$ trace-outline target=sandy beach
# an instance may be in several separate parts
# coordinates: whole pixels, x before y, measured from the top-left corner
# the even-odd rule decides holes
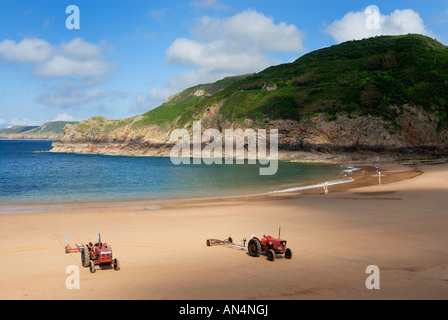
[[[382,165],[381,185],[374,169],[368,168],[356,172],[355,182],[330,187],[327,195],[320,189],[258,197],[176,202],[168,202],[158,205],[143,202],[95,203],[55,205],[23,206],[14,209],[26,213],[0,214],[0,299],[140,299],[163,300],[275,300],[326,299],[448,299],[448,164],[408,166]],[[236,244],[245,237],[267,235],[278,236],[278,228],[294,254],[291,260],[279,257],[272,263],[263,256],[251,258],[244,249],[220,246],[206,247],[206,237],[225,239],[231,234]],[[96,232],[101,233],[102,240],[113,247],[114,256],[120,260],[121,270],[98,270],[93,274],[81,266],[80,253],[64,253],[67,233],[71,244],[94,241]],[[380,290],[368,290],[365,284],[367,277],[366,268],[371,265],[379,266],[380,273]],[[80,290],[68,290],[66,286],[67,267],[72,265],[80,268]],[[12,208],[0,207],[0,212],[9,212]]]

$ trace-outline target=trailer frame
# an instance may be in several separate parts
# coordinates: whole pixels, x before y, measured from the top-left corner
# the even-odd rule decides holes
[[[66,234],[66,241],[65,252],[66,254],[74,252],[81,252],[83,250],[84,246],[83,244],[78,244],[70,245],[68,239],[68,234]]]

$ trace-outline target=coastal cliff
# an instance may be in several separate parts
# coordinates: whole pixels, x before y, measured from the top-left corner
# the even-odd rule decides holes
[[[122,120],[108,120],[103,117],[94,117],[77,124],[65,126],[63,138],[53,143],[52,152],[65,152],[136,156],[169,156],[170,149],[178,141],[169,139],[174,129],[185,129],[191,132],[195,121],[201,121],[203,131],[212,127],[222,132],[227,129],[279,129],[279,148],[284,158],[310,159],[319,158],[323,155],[353,158],[353,154],[373,154],[384,153],[411,157],[422,154],[438,154],[446,152],[448,148],[448,48],[433,39],[418,35],[402,36],[385,36],[349,42],[312,52],[291,63],[269,68],[257,74],[226,78],[216,83],[196,86],[167,99],[163,105],[142,115]]]

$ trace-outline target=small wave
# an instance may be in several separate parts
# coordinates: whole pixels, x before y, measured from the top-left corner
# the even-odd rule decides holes
[[[294,187],[276,191],[270,192],[272,194],[283,193],[292,192],[310,189],[315,188],[323,188],[325,185],[325,183],[319,183],[321,184],[316,184],[305,186]],[[355,179],[351,178],[349,179],[344,179],[329,181],[327,182],[327,186],[349,183],[355,181]]]

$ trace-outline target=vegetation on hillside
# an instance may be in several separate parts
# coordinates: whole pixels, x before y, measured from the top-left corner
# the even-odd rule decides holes
[[[180,115],[186,118],[190,116],[189,111],[191,106],[200,105],[202,101],[206,101],[211,97],[234,83],[244,79],[250,75],[241,75],[243,76],[228,77],[214,83],[210,84],[199,85],[185,90],[167,99],[167,101],[159,107],[148,112],[142,115],[141,119],[134,122],[133,127],[137,128],[141,126],[152,125],[157,125],[163,128],[166,128],[174,122],[179,119]]]
[[[35,126],[12,126],[2,129],[0,129],[0,136],[5,136],[15,134],[19,134],[39,127]]]
[[[202,116],[209,108],[220,105],[219,116],[222,121],[236,122],[252,119],[256,125],[263,126],[265,120],[291,119],[303,121],[322,113],[327,121],[335,119],[339,114],[356,115],[370,115],[382,118],[393,123],[404,104],[419,106],[439,119],[439,130],[445,129],[448,124],[448,48],[435,40],[421,35],[406,35],[404,36],[383,36],[356,41],[352,41],[315,51],[305,55],[291,63],[274,66],[256,74],[227,78],[212,84],[200,85],[186,90],[168,99],[163,105],[140,116],[125,120],[133,122],[133,127],[156,125],[162,128],[178,128],[190,125]],[[278,86],[276,90],[272,91],[261,90],[265,84]],[[81,131],[83,125],[77,125]]]
[[[65,125],[70,124],[76,124],[77,122],[57,121],[53,122],[49,122],[39,127],[29,130],[25,132],[24,133],[32,135],[36,134],[57,133],[62,133],[65,126]]]
[[[70,124],[77,124],[77,122],[56,121],[54,122],[48,122],[41,126],[14,126],[4,129],[0,129],[0,137],[6,137],[4,138],[15,137],[20,137],[26,139],[30,139],[35,138],[40,139],[41,137],[62,135],[65,125]]]

